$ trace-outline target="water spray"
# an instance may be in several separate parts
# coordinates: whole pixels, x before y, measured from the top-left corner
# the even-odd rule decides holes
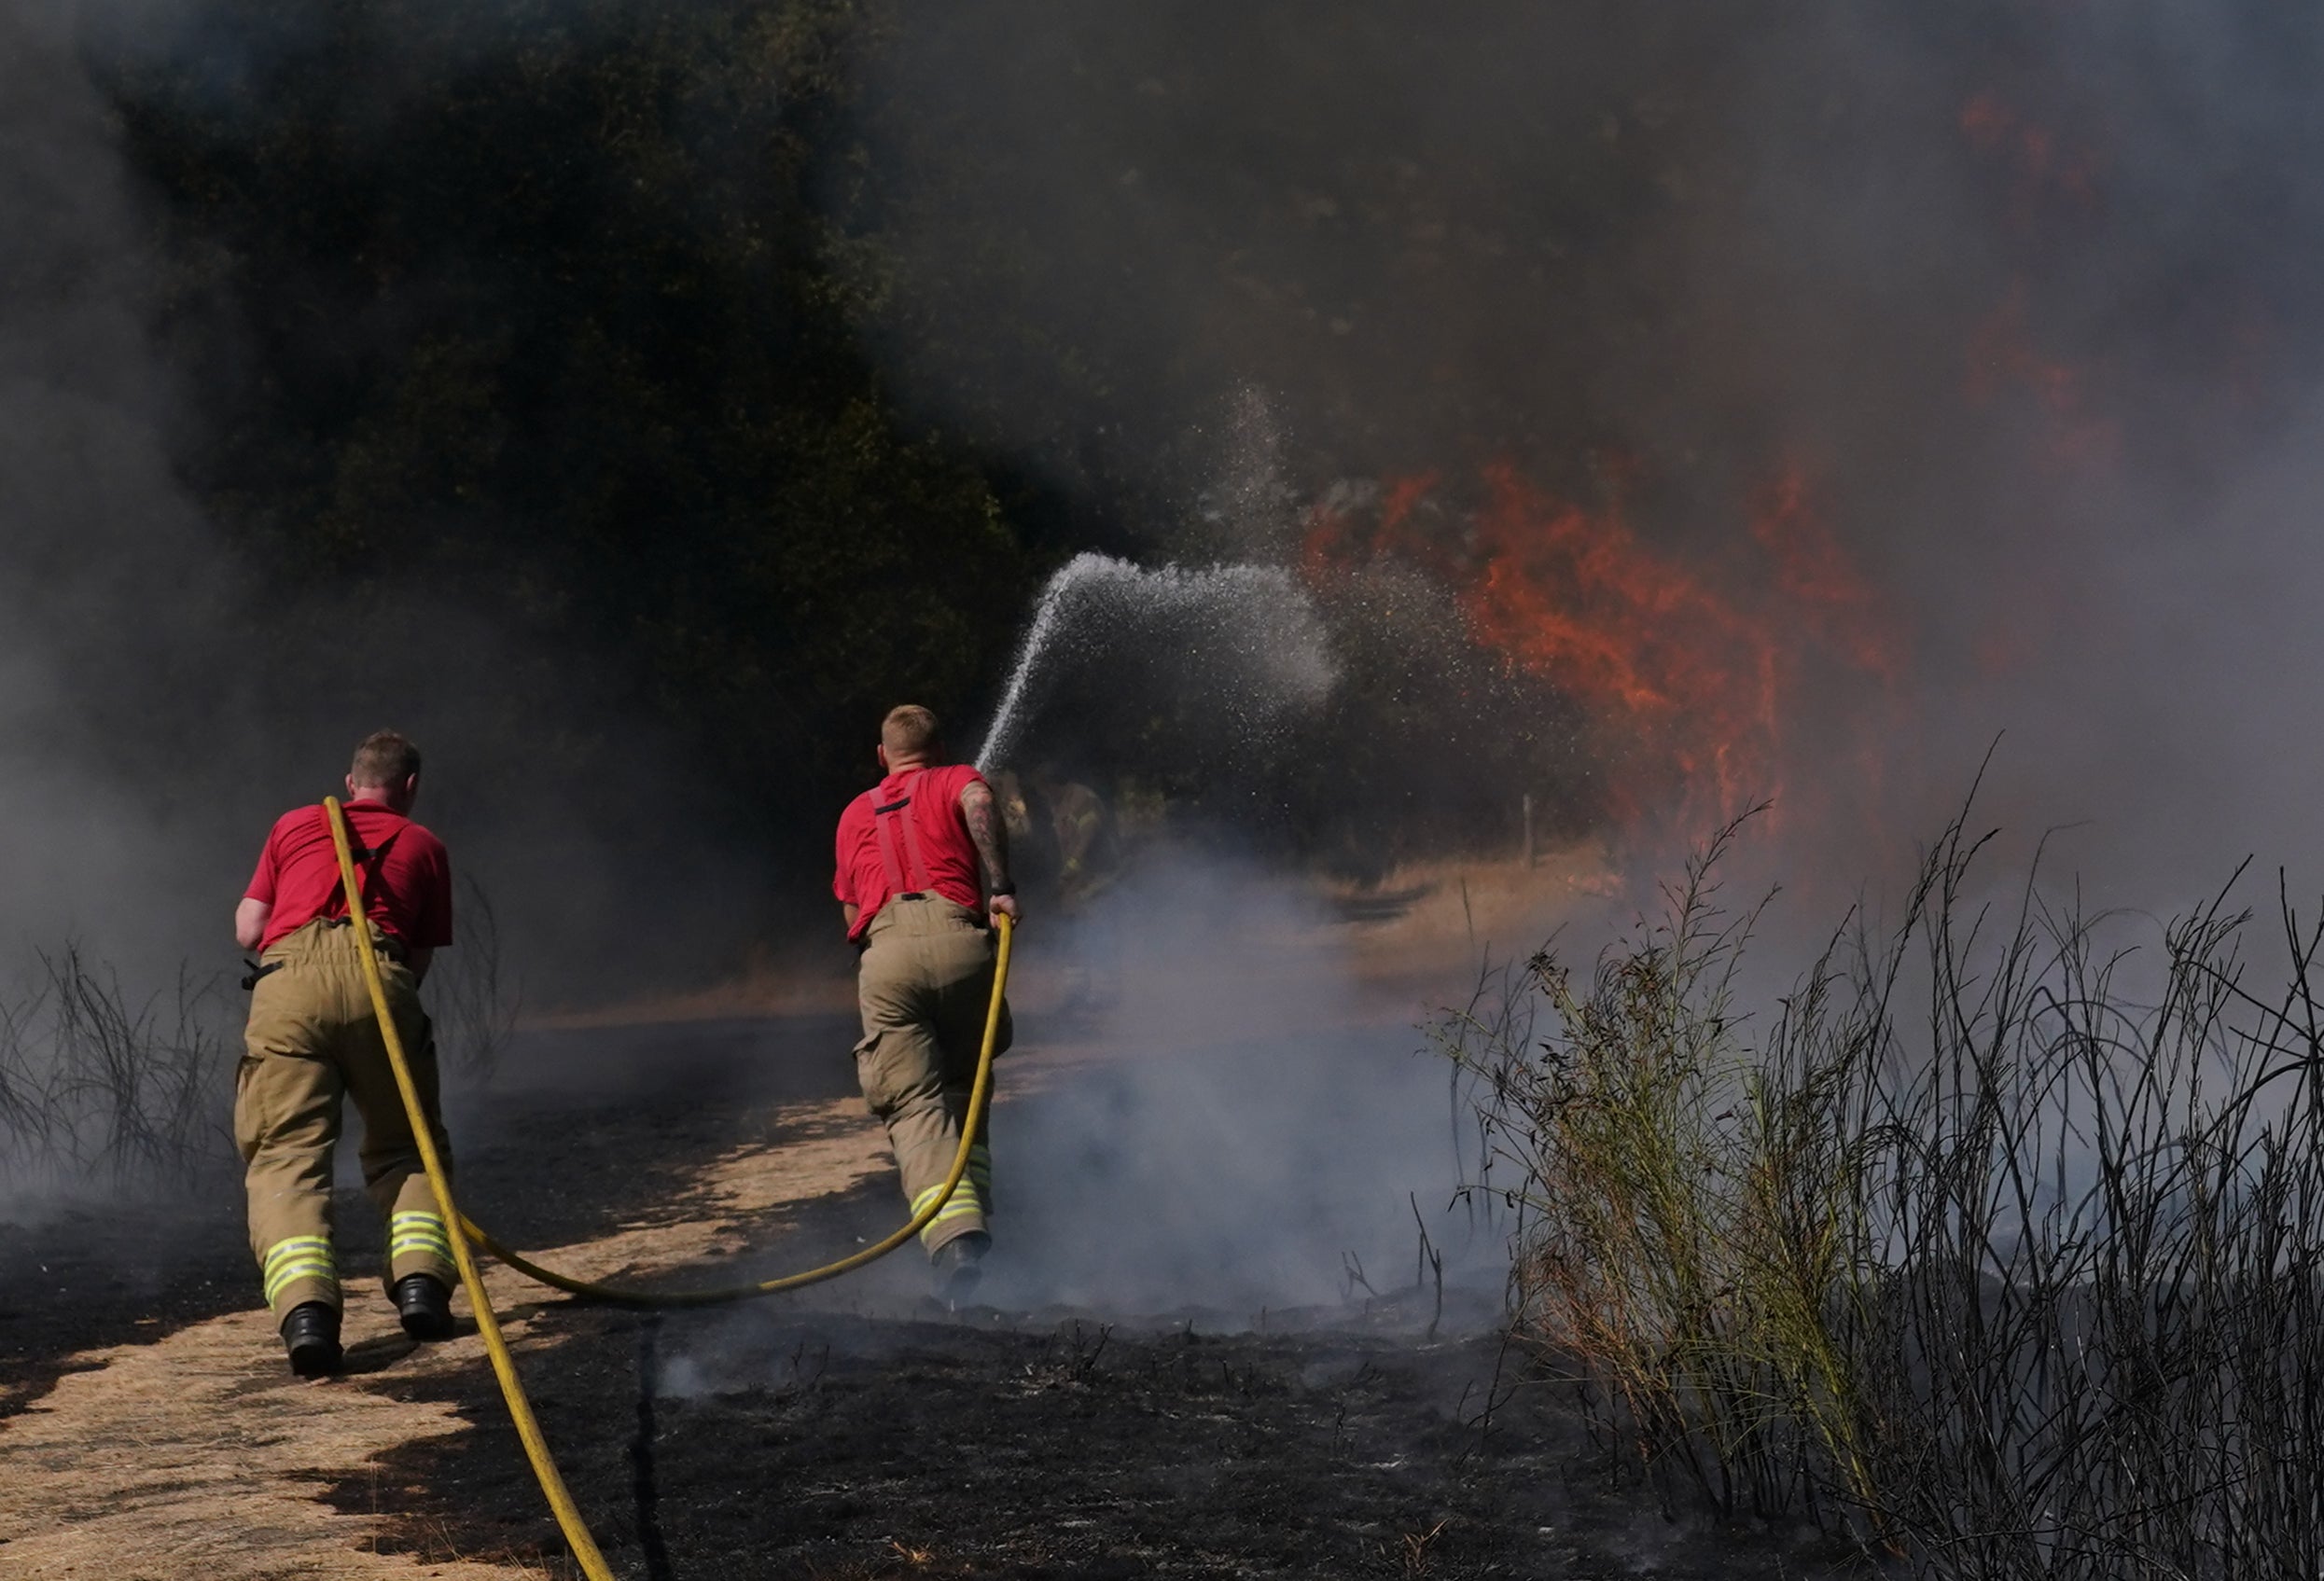
[[[1018,743],[1033,709],[1033,682],[1047,672],[1053,655],[1071,652],[1086,661],[1098,658],[1105,645],[1131,636],[1159,637],[1162,623],[1172,622],[1190,642],[1186,657],[1243,722],[1261,723],[1289,707],[1321,700],[1338,677],[1326,630],[1306,589],[1283,567],[1247,564],[1149,568],[1099,553],[1082,553],[1055,572],[1042,590],[994,717],[973,762],[990,773]]]

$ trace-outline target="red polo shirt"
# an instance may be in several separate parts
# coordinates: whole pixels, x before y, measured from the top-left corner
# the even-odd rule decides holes
[[[850,803],[840,819],[836,845],[837,867],[833,888],[835,898],[859,908],[848,937],[859,940],[879,909],[894,894],[931,891],[975,911],[981,902],[981,867],[959,804],[966,786],[986,782],[972,765],[953,765],[894,773]],[[887,839],[883,842],[881,825],[887,825]]]
[[[356,867],[369,918],[409,949],[437,949],[452,943],[451,875],[447,849],[428,829],[378,803],[359,799],[343,805],[351,839],[358,849]],[[314,919],[345,916],[341,880],[325,808],[318,804],[286,811],[272,828],[244,896],[271,906],[258,948],[261,951]]]

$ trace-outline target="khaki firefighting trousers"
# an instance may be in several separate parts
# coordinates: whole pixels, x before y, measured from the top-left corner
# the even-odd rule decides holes
[[[304,1302],[342,1303],[332,1244],[334,1147],[340,1131],[342,1097],[352,1097],[364,1127],[360,1161],[369,1196],[389,1220],[389,1282],[424,1272],[455,1288],[459,1281],[446,1226],[436,1206],[384,1048],[360,965],[342,927],[317,920],[266,950],[253,992],[236,1091],[234,1130],[246,1170],[249,1231],[269,1303],[278,1319]],[[449,1171],[452,1157],[438,1114],[437,1064],[431,1032],[412,975],[374,928],[386,995],[438,1152]]]
[[[890,899],[870,921],[857,978],[864,1036],[855,1048],[859,1082],[870,1110],[884,1122],[898,1166],[904,1194],[915,1215],[942,1186],[953,1165],[978,1064],[992,992],[995,957],[993,936],[977,915],[940,896]],[[929,1254],[967,1232],[987,1232],[992,1202],[990,1145],[979,1135],[972,1145],[967,1174],[920,1239]],[[1009,1047],[1012,1030],[1005,1005],[994,1052]]]

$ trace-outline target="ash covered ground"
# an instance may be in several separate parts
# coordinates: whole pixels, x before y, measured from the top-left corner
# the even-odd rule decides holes
[[[1001,1217],[987,1303],[947,1311],[926,1296],[916,1253],[810,1292],[708,1311],[651,1313],[589,1306],[526,1285],[498,1285],[541,1423],[600,1542],[625,1576],[1793,1575],[1843,1568],[1805,1535],[1673,1519],[1586,1429],[1568,1394],[1501,1336],[1499,1275],[1488,1233],[1462,1253],[1396,1139],[1318,1095],[1421,1082],[1439,1091],[1428,1129],[1446,1136],[1442,1074],[1416,1052],[1418,1034],[1359,1001],[1329,1025],[1297,998],[1282,1013],[1307,1032],[1224,1040],[1182,1013],[1171,1049],[1085,1035],[1136,1012],[1026,1014],[1024,1044],[1003,1063]],[[322,1384],[293,1383],[261,1325],[230,1182],[153,1214],[78,1212],[1,1232],[10,1428],[71,1442],[73,1368],[127,1369],[204,1324],[246,1322],[189,1371],[224,1391],[205,1444],[172,1448],[158,1409],[142,1444],[90,1430],[154,1508],[155,1557],[115,1559],[110,1574],[183,1574],[166,1514],[183,1484],[173,1451],[238,1492],[271,1474],[219,1466],[219,1447],[299,1427],[315,1408],[392,1403],[422,1426],[365,1440],[321,1440],[275,1491],[343,1517],[292,1550],[255,1546],[214,1574],[336,1574],[313,1544],[341,1542],[351,1574],[398,1554],[451,1575],[571,1572],[473,1334],[416,1352],[386,1324],[375,1286],[352,1276],[349,1372]],[[522,1246],[699,1245],[683,1266],[628,1253],[630,1279],[672,1287],[767,1276],[835,1256],[890,1228],[901,1212],[867,1122],[834,1123],[851,1097],[848,1017],[814,1012],[522,1033],[492,1090],[455,1114],[465,1203]],[[33,1574],[63,1574],[55,1525],[73,1521],[69,1451],[26,1454],[18,1499],[0,1502],[0,1569],[22,1554]],[[822,1189],[724,1197],[703,1186],[751,1162],[801,1159],[855,1147]],[[351,1269],[377,1255],[377,1228],[352,1191],[341,1212]],[[1369,1173],[1401,1228],[1329,1208]],[[1417,1252],[1424,1220],[1451,1252],[1441,1293]],[[1290,1114],[1313,1117],[1317,1134],[1252,1150]],[[1130,1206],[1176,1187],[1186,1212],[1151,1201],[1142,1224]],[[104,1519],[135,1532],[134,1506]],[[1232,974],[1213,996],[1234,1009]]]

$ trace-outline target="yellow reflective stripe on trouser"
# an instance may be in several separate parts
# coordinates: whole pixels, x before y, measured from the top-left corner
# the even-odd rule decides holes
[[[941,1227],[963,1218],[981,1218],[983,1214],[980,1200],[972,1183],[964,1177],[951,1197],[920,1234],[925,1242]],[[912,1213],[915,1217],[943,1191],[939,1183],[923,1190],[913,1198]]]
[[[427,1256],[448,1265],[453,1262],[452,1249],[444,1220],[433,1212],[411,1210],[392,1213],[389,1227],[391,1261],[408,1255]]]
[[[992,1164],[990,1147],[981,1142],[971,1145],[967,1176],[967,1183],[973,1187],[984,1212],[989,1215],[993,1212]]]
[[[313,1279],[336,1285],[337,1276],[331,1245],[326,1237],[301,1236],[276,1242],[267,1250],[262,1261],[265,1298],[271,1306],[286,1287],[302,1279]]]

